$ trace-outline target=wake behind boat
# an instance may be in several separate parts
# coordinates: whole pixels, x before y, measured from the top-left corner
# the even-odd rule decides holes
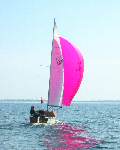
[[[60,108],[62,108],[62,106],[70,106],[73,99],[77,92],[79,88],[83,77],[84,67],[84,62],[83,57],[78,48],[77,48],[70,42],[58,34],[55,20],[54,18],[53,37],[52,45],[51,58],[50,73],[49,86],[48,95],[47,110],[40,110],[34,111],[34,112],[30,117],[30,123],[47,123],[51,121],[55,122],[56,115],[55,114],[54,110]],[[31,110],[34,110],[34,107],[31,107]]]

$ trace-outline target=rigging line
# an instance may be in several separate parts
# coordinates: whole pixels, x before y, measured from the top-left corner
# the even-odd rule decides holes
[[[46,65],[40,65],[40,67],[49,68],[51,66],[48,65],[44,66]]]

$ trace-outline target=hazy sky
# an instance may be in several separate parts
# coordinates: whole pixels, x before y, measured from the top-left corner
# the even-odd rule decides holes
[[[84,57],[85,63],[85,69],[84,78],[77,96],[73,99],[78,100],[98,100],[111,99],[116,100],[120,99],[120,27],[120,0],[48,0],[5,0],[0,2],[0,99],[10,99],[14,98],[18,99],[24,98],[37,99],[42,96],[46,98],[48,93],[49,74],[49,70],[48,66],[50,65],[51,44],[52,38],[53,19],[55,16],[58,27],[60,33],[65,37],[66,37],[76,45],[79,47]]]

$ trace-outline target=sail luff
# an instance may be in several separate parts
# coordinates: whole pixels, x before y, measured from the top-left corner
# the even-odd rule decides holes
[[[48,96],[48,100],[47,109],[48,111],[48,107],[50,96],[50,77],[49,79],[49,83]],[[54,23],[53,30],[53,34],[52,45],[52,49],[53,49],[53,45],[54,35],[55,26],[56,22],[55,21],[55,17],[54,19]],[[51,50],[51,61],[52,63],[52,52],[53,50]],[[51,63],[50,64],[50,74],[51,72]]]
[[[63,87],[63,61],[62,52],[60,44],[58,32],[56,30],[56,23],[54,19],[53,35],[52,48],[51,57],[50,74],[49,90],[48,105],[53,106],[60,106],[60,108],[62,103]]]

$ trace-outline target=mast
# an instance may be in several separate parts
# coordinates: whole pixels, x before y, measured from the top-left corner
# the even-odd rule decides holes
[[[61,48],[59,38],[57,30],[56,32],[57,28],[55,18],[54,19],[53,34],[52,47],[51,56],[50,73],[49,83],[48,98],[47,110],[50,108],[48,107],[53,108],[54,106],[54,108],[58,107],[61,108],[61,100],[62,100],[61,96],[62,96],[61,94],[63,90],[62,86],[63,80],[63,71],[62,67],[63,61]]]
[[[56,24],[55,18],[54,17],[54,21],[53,32],[53,38],[52,45],[53,47],[54,36]]]
[[[49,86],[48,93],[48,97],[47,110],[48,112],[49,107],[48,102],[49,104],[50,91],[50,77],[49,80]],[[54,19],[53,32],[52,47],[53,50],[54,35],[54,32],[56,24],[55,17]],[[52,63],[52,49],[51,51],[51,61]],[[51,71],[51,64],[50,65],[50,73]]]

